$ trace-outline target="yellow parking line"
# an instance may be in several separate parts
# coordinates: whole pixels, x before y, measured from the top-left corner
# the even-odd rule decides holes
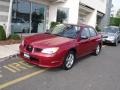
[[[10,68],[7,66],[2,66],[5,68],[9,70],[14,73],[16,72],[14,69]]]
[[[19,62],[19,64],[23,65],[28,68],[33,68],[34,66],[35,65],[31,65],[23,61]]]
[[[44,72],[48,70],[49,69],[43,69],[45,70],[40,70],[27,75],[16,79],[8,82],[0,85],[0,90],[7,87],[17,83],[25,80],[37,75]]]

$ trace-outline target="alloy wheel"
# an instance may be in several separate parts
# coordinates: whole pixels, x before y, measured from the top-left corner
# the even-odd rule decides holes
[[[70,51],[68,55],[66,56],[63,66],[64,69],[67,70],[71,69],[74,64],[75,60],[75,56],[74,52]]]

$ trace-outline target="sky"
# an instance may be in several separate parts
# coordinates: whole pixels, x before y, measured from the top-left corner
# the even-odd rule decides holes
[[[120,0],[113,0],[113,6],[114,14],[116,14],[118,9],[120,9]]]

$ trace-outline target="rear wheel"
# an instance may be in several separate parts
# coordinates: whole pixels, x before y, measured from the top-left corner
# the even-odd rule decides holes
[[[65,58],[63,65],[63,69],[68,70],[72,68],[74,64],[75,60],[75,53],[72,51],[71,50]]]
[[[96,56],[100,54],[101,50],[101,48],[100,43],[96,48],[94,52],[94,56],[95,54]]]

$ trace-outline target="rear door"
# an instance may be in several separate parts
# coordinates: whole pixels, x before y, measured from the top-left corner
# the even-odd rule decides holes
[[[97,38],[98,39],[97,33],[95,29],[91,27],[89,27],[90,35],[90,42],[89,46],[90,44],[90,49],[91,51],[95,50],[98,44]]]

